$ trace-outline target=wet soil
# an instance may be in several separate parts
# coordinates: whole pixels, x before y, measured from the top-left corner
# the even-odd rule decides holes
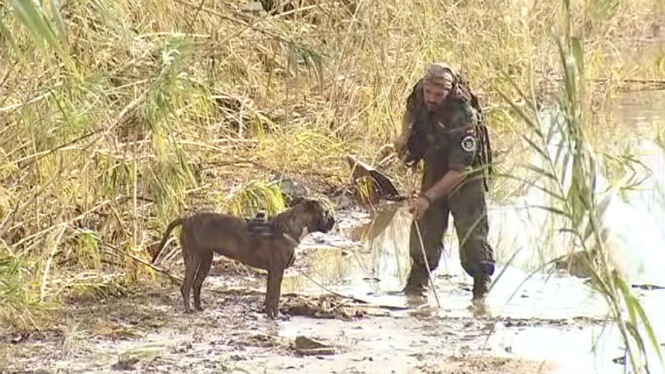
[[[499,305],[490,299],[490,311],[483,314],[470,307],[471,281],[456,269],[452,251],[436,275],[437,295],[442,303],[440,310],[431,294],[427,304],[415,304],[396,293],[409,267],[403,264],[408,258],[404,241],[408,226],[405,215],[390,208],[384,213],[372,217],[356,211],[347,211],[341,215],[337,230],[329,235],[312,235],[300,245],[297,264],[287,271],[280,307],[282,315],[279,320],[268,320],[262,310],[266,275],[219,257],[202,290],[204,311],[184,315],[178,287],[164,282],[164,286],[121,298],[92,302],[70,302],[60,324],[47,331],[23,335],[5,334],[0,337],[0,373],[112,373],[117,372],[184,373],[436,373],[560,373],[562,358],[529,358],[512,348],[520,345],[519,335],[543,329],[578,334],[591,326],[599,326],[603,321],[596,316],[582,313],[565,313],[543,317],[514,310],[526,311],[524,300],[537,299],[537,291],[525,287],[519,292],[517,305],[492,312],[492,305]],[[497,285],[496,299],[515,289],[503,290]],[[182,269],[177,262],[171,270],[176,274]]]
[[[173,287],[100,303],[82,303],[71,306],[63,323],[52,330],[33,334],[13,343],[3,336],[2,373],[105,373],[121,371],[167,373],[202,373],[235,372],[264,373],[290,372],[297,373],[496,373],[505,372],[538,373],[553,367],[552,363],[521,360],[489,348],[485,343],[498,321],[484,318],[444,318],[417,314],[395,315],[389,310],[360,305],[331,296],[320,299],[316,296],[285,295],[281,305],[282,319],[274,321],[267,319],[261,310],[264,295],[261,289],[242,286],[245,281],[225,275],[217,275],[215,280],[204,292],[205,311],[189,315],[182,313],[180,295]],[[331,349],[311,353],[296,346],[299,337],[306,337]],[[565,328],[573,328],[578,322],[552,322]],[[507,323],[516,330],[530,323]],[[313,308],[302,308],[302,304],[311,304]]]

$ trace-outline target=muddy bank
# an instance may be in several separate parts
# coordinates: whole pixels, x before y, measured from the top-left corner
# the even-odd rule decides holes
[[[413,311],[396,313],[387,309],[359,306],[346,306],[346,313],[303,316],[295,315],[276,321],[267,320],[261,312],[263,293],[262,289],[245,286],[242,279],[226,274],[213,276],[205,295],[205,311],[188,316],[182,313],[180,295],[173,287],[103,303],[83,303],[71,306],[62,324],[47,332],[35,333],[13,343],[4,335],[2,345],[3,373],[106,373],[120,371],[171,373],[264,372],[325,373],[459,373],[471,371],[475,373],[500,373],[508,368],[523,373],[541,373],[541,362],[520,360],[510,355],[506,348],[492,347],[486,341],[501,320],[490,318],[449,318]],[[331,349],[312,354],[295,349],[299,335],[313,340]],[[590,321],[540,321],[534,324],[552,325],[563,329],[576,329]],[[300,314],[297,305],[304,297],[286,296],[281,312]],[[529,321],[502,320],[507,329],[516,331],[528,327]],[[344,304],[343,300],[328,296],[328,303]],[[316,306],[318,299],[314,295],[307,300]],[[553,363],[545,362],[544,368],[554,368]]]
[[[410,266],[408,243],[410,216],[401,202],[382,206],[372,214],[354,207],[350,200],[338,199],[338,223],[330,234],[313,233],[298,247],[295,265],[286,271],[282,289],[281,320],[269,321],[262,310],[266,274],[218,257],[203,287],[203,312],[185,316],[178,287],[164,278],[160,288],[151,288],[126,297],[93,302],[77,301],[66,305],[61,321],[48,330],[27,334],[0,332],[0,373],[109,373],[124,372],[169,373],[448,373],[623,373],[627,362],[621,339],[607,319],[608,311],[604,299],[582,279],[553,268],[532,275],[526,266],[506,266],[516,242],[507,242],[505,228],[514,228],[525,251],[523,264],[539,260],[521,221],[501,211],[519,212],[515,205],[490,205],[496,247],[503,250],[488,302],[489,309],[483,313],[470,307],[472,279],[461,270],[453,229],[444,238],[445,250],[434,278],[440,309],[431,290],[428,304],[416,304],[396,293],[402,288]],[[645,289],[637,292],[649,315],[665,307],[665,290]],[[180,255],[166,265],[172,274],[183,276]],[[665,326],[651,317],[659,340]]]
[[[356,210],[344,210],[337,229],[329,235],[312,235],[301,245],[295,266],[286,273],[281,306],[282,319],[269,321],[262,312],[265,282],[264,274],[219,258],[202,291],[204,312],[184,315],[178,287],[165,282],[163,288],[144,291],[127,297],[96,302],[80,302],[67,305],[62,321],[50,330],[31,334],[4,334],[0,339],[1,373],[109,373],[121,371],[155,373],[283,373],[505,373],[553,373],[565,368],[560,357],[533,359],[514,348],[525,344],[524,336],[554,331],[577,338],[589,336],[588,329],[602,326],[602,319],[595,315],[578,314],[559,308],[560,315],[535,316],[524,301],[538,298],[534,283],[520,291],[517,304],[504,303],[502,299],[511,283],[496,287],[487,313],[479,314],[470,309],[471,281],[458,272],[453,250],[444,261],[436,276],[437,290],[442,306],[439,310],[431,294],[427,304],[413,304],[397,294],[408,266],[403,237],[408,229],[408,218],[403,211],[391,209],[372,217]],[[326,290],[360,299],[355,300],[332,295]],[[177,263],[172,270],[177,274],[181,266]]]

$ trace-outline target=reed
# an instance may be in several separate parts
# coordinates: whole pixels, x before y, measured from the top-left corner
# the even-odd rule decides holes
[[[559,55],[559,69],[564,81],[555,96],[554,113],[547,121],[543,119],[532,91],[523,91],[515,81],[507,77],[515,89],[521,92],[517,101],[497,89],[510,108],[515,120],[525,124],[529,130],[520,135],[537,157],[537,161],[522,165],[521,175],[528,174],[529,178],[514,178],[518,168],[502,176],[511,179],[518,179],[528,187],[544,192],[545,202],[537,208],[545,209],[550,217],[550,229],[544,234],[569,248],[568,256],[579,250],[583,255],[578,258],[590,274],[593,287],[602,294],[608,305],[611,319],[618,327],[628,354],[629,364],[633,373],[652,373],[657,364],[663,365],[660,349],[648,317],[637,298],[632,292],[626,281],[613,265],[601,220],[606,206],[599,200],[607,186],[601,186],[597,178],[603,166],[604,157],[596,151],[589,140],[594,131],[592,115],[587,97],[593,93],[588,80],[585,45],[576,32],[574,10],[568,0],[562,0],[563,10],[561,27],[557,29],[555,40]],[[660,363],[648,362],[648,353],[652,349]],[[618,164],[622,159],[614,159]]]
[[[8,324],[32,325],[33,305],[59,301],[62,296],[107,289],[111,283],[131,285],[154,279],[153,271],[134,260],[148,258],[166,223],[182,212],[203,207],[250,214],[259,208],[277,212],[284,207],[270,180],[281,172],[300,176],[315,186],[340,187],[348,178],[348,167],[340,155],[351,153],[370,161],[397,137],[405,97],[430,61],[443,60],[462,70],[484,104],[495,148],[509,151],[524,123],[511,121],[499,92],[524,109],[519,91],[537,83],[536,98],[545,97],[552,83],[567,77],[556,70],[558,53],[547,39],[561,12],[558,2],[520,0],[471,2],[423,0],[405,1],[392,0],[299,2],[300,7],[271,15],[246,9],[246,3],[179,0],[47,1],[39,7],[27,0],[7,0],[0,5],[0,260],[7,265],[0,268],[0,312],[12,309]],[[631,48],[656,32],[665,12],[659,0],[576,1],[573,20],[585,45],[585,78],[604,81],[595,91],[608,95],[635,80],[662,80],[665,75],[662,47],[654,47],[647,53],[629,54]],[[414,184],[412,175],[394,164],[385,167],[405,191]],[[492,198],[510,195],[511,185],[496,184]],[[497,72],[507,71],[515,87]],[[510,170],[510,159],[498,167]]]

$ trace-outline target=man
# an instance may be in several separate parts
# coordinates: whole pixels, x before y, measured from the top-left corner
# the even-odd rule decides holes
[[[473,277],[473,302],[482,301],[488,292],[495,265],[493,250],[487,240],[488,229],[483,172],[477,166],[488,159],[491,152],[486,131],[478,124],[479,112],[470,104],[470,100],[475,98],[451,68],[444,64],[437,63],[430,66],[425,75],[416,85],[408,98],[403,120],[402,134],[395,142],[395,148],[400,158],[406,156],[424,160],[424,173],[421,184],[421,195],[410,203],[410,210],[415,219],[410,233],[410,254],[412,265],[404,294],[424,297],[429,276],[422,254],[421,241],[425,251],[430,271],[434,271],[438,266],[443,248],[443,235],[448,227],[450,213],[452,213],[460,247],[461,264],[466,273]]]

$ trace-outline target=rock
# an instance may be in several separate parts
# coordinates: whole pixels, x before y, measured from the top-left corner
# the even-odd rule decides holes
[[[287,203],[299,197],[307,197],[310,193],[309,189],[302,184],[291,178],[285,177],[279,177],[271,181],[279,186],[280,190],[285,197]]]
[[[567,272],[572,276],[583,279],[592,278],[593,269],[591,267],[596,265],[597,257],[595,252],[591,251],[577,251],[570,254],[563,255],[553,261],[555,269],[562,272]]]
[[[297,336],[294,343],[294,348],[296,352],[302,355],[335,355],[335,350],[334,348],[315,341],[311,339],[304,336]]]
[[[349,208],[354,206],[354,200],[350,197],[347,195],[339,195],[335,196],[331,199],[338,209],[342,209]]]
[[[121,359],[110,367],[114,370],[120,371],[124,371],[135,370],[134,366],[139,362],[139,358],[131,358],[127,359]]]
[[[369,176],[375,184],[374,186],[378,199],[398,199],[402,197],[394,185],[392,181],[383,174],[374,168],[351,155],[346,155],[345,157],[347,162],[352,170],[352,178],[355,180]]]

